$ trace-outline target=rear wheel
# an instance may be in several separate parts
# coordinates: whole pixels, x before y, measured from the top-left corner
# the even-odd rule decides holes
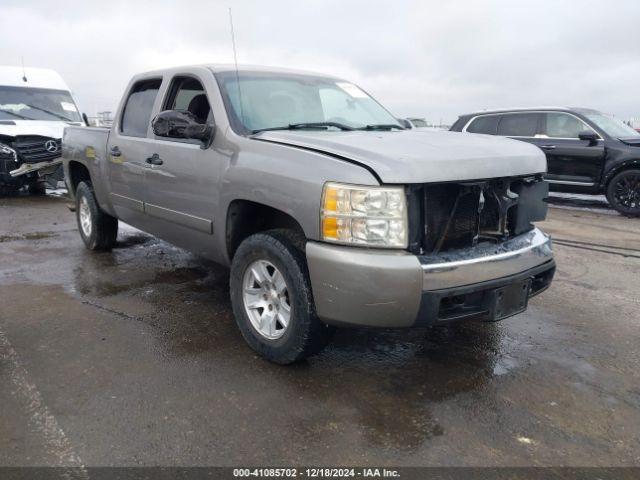
[[[640,216],[640,170],[636,169],[629,169],[619,173],[612,178],[607,187],[606,195],[611,206],[624,215],[635,216]]]
[[[257,352],[268,360],[281,364],[289,364],[303,359],[321,350],[329,341],[334,329],[322,323],[316,315],[304,253],[299,248],[297,239],[289,232],[282,230],[273,230],[253,235],[243,241],[234,255],[231,268],[230,283],[231,300],[236,321],[247,343]]]
[[[86,182],[80,182],[76,190],[76,213],[78,228],[82,239],[86,247],[90,250],[109,250],[115,245],[118,229],[118,220],[101,210],[96,201],[93,189],[90,183]]]

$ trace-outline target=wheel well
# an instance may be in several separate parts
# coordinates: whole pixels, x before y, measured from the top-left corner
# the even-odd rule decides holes
[[[628,160],[610,169],[606,174],[603,181],[602,186],[604,191],[606,192],[608,188],[609,183],[615,176],[623,171],[633,169],[640,169],[640,159],[634,159],[632,160]]]
[[[234,200],[229,206],[227,213],[226,228],[226,237],[227,251],[230,259],[234,257],[235,252],[242,241],[251,235],[260,232],[273,229],[285,229],[292,230],[303,238],[305,237],[303,229],[297,221],[290,215],[278,209],[262,204],[245,200]]]
[[[71,161],[69,164],[69,173],[70,177],[68,186],[74,194],[77,189],[78,184],[82,181],[91,181],[90,173],[86,166],[79,162]]]

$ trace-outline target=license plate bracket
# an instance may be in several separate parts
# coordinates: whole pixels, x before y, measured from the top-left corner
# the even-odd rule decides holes
[[[526,280],[507,285],[493,290],[490,303],[490,313],[489,318],[493,320],[498,321],[512,316],[527,310],[529,294],[531,287],[531,278]]]

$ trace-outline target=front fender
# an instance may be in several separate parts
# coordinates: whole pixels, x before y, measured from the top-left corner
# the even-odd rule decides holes
[[[601,184],[601,188],[606,189],[609,181],[618,173],[623,170],[631,168],[640,168],[640,158],[631,158],[629,159],[625,159],[608,166],[603,175]]]

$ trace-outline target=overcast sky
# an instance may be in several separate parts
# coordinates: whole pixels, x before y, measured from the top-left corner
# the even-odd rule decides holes
[[[0,64],[19,65],[22,56],[27,66],[52,68],[61,73],[73,90],[81,109],[91,115],[102,110],[114,110],[130,75],[144,70],[194,63],[230,63],[233,59],[227,7],[232,6],[239,63],[307,69],[341,76],[358,83],[398,116],[415,116],[452,122],[459,114],[478,109],[509,106],[555,105],[589,106],[625,118],[640,116],[640,0],[580,1],[544,0],[526,1],[354,1],[342,0],[282,1],[134,1],[57,1],[3,0],[0,21]]]

